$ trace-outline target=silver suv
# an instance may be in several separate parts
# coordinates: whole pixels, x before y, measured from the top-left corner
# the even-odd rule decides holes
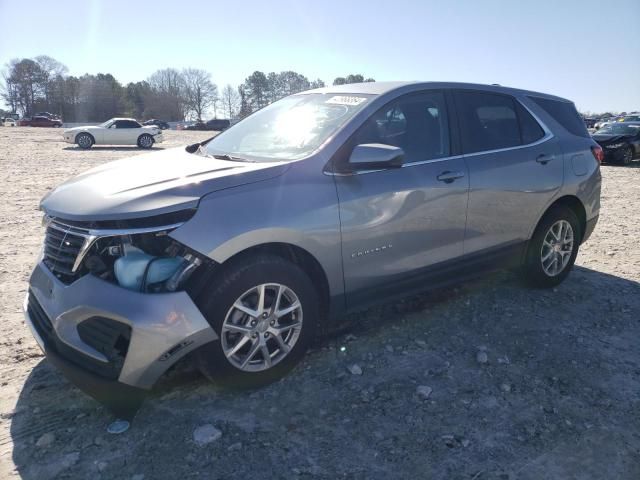
[[[528,282],[541,288],[557,285],[568,275],[580,246],[594,230],[599,214],[602,150],[590,137],[572,102],[549,95],[497,86],[448,83],[365,83],[318,89],[287,97],[259,111],[214,138],[200,144],[143,155],[95,168],[61,185],[41,201],[47,231],[43,252],[31,277],[25,307],[27,322],[47,357],[80,386],[120,414],[178,360],[191,352],[205,376],[227,384],[255,386],[278,379],[300,359],[310,342],[348,312],[498,268],[519,267]]]

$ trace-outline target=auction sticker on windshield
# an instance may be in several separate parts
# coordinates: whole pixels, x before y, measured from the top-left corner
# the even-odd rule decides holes
[[[355,106],[360,104],[365,101],[366,101],[366,97],[348,96],[333,96],[325,102],[329,104],[346,105]]]

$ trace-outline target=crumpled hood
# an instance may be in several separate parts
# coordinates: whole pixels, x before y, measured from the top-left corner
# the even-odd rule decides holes
[[[617,143],[631,137],[631,135],[611,134],[600,134],[598,135],[593,135],[593,139],[600,144],[610,144]]]
[[[121,220],[157,215],[196,207],[201,197],[215,191],[264,180],[281,175],[287,168],[288,162],[258,162],[254,163],[220,160],[188,153],[182,147],[130,157],[109,163],[85,172],[57,187],[44,197],[40,206],[49,215],[65,219],[78,221]]]

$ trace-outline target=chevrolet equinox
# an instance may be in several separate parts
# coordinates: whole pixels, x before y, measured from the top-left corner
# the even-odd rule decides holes
[[[212,139],[194,145],[124,159],[89,170],[51,191],[41,202],[46,230],[43,250],[32,275],[24,307],[27,324],[49,360],[77,384],[119,413],[180,359],[190,353],[205,376],[223,384],[258,386],[282,376],[301,358],[312,339],[350,311],[495,269],[518,267],[528,284],[549,288],[562,282],[572,269],[579,247],[593,232],[599,215],[602,150],[590,137],[572,102],[555,96],[499,86],[452,83],[395,82],[342,85],[293,94],[262,109]]]

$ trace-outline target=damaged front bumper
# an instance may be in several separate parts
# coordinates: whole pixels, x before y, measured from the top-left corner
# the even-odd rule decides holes
[[[108,407],[117,415],[125,418],[134,414],[146,393],[170,366],[190,352],[218,337],[186,292],[156,293],[143,293],[129,290],[87,274],[70,284],[62,283],[41,261],[32,274],[24,307],[25,319],[39,345],[48,358],[70,381]]]

